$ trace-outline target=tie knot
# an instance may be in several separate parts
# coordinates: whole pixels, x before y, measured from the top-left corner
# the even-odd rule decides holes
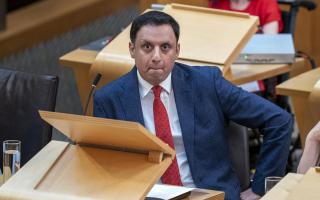
[[[162,87],[158,85],[156,86],[155,86],[152,88],[154,95],[155,98],[160,98],[160,94],[162,89]]]

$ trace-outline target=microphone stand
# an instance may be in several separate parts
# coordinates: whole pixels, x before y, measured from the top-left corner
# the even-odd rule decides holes
[[[102,75],[99,73],[98,73],[95,78],[91,86],[91,89],[86,102],[85,108],[83,114],[84,115],[86,115],[88,108],[89,103],[94,90],[95,90],[96,86],[100,80],[100,79]]]

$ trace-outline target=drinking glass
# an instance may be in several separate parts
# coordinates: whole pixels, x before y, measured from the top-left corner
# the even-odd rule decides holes
[[[4,183],[14,174],[20,169],[21,149],[21,142],[18,140],[7,140],[3,142],[3,183]]]
[[[266,193],[272,189],[282,178],[283,177],[273,176],[269,176],[271,177],[266,177],[265,180],[265,193]]]

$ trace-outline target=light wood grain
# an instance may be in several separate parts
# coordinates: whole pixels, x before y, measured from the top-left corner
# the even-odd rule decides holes
[[[70,145],[65,142],[52,141],[29,162],[16,174],[0,188],[0,199],[99,199],[105,199],[106,196],[109,199],[142,199],[171,163],[171,157],[164,158],[161,163],[153,163],[147,161],[147,156],[143,154],[130,153],[87,147],[81,147],[77,145]]]
[[[238,12],[229,12],[224,10],[207,8],[199,6],[192,6],[188,4],[184,4],[172,3],[171,6],[171,8],[175,10],[175,9],[185,11],[205,13],[220,15],[223,15],[231,17],[237,17],[249,19],[250,17],[250,15],[246,13]]]
[[[256,31],[259,21],[257,17],[249,16],[248,14],[224,11],[215,9],[191,6],[179,4],[173,4],[165,7],[164,11],[174,17],[180,25],[181,29],[181,37],[180,42],[182,46],[179,57],[181,59],[192,60],[202,62],[206,62],[221,65],[225,67],[229,67],[239,54],[241,50]]]
[[[320,121],[320,79],[318,79],[318,80],[314,86],[308,98],[309,105],[311,105],[308,107],[312,108],[311,110],[311,114],[314,119]]]
[[[320,79],[320,68],[316,68],[318,69],[315,69],[299,75],[284,82],[278,85],[276,88],[277,93],[282,95],[293,96],[299,96],[306,97],[309,95],[318,79]]]
[[[315,84],[320,78],[320,68],[318,68],[301,74],[284,82],[276,87],[276,93],[282,95],[291,96],[294,111],[296,120],[299,130],[302,145],[304,148],[305,138],[308,133],[312,128],[320,119],[318,118],[314,118],[312,115],[313,110],[317,110],[317,107],[310,105],[308,100],[309,96],[312,91]]]
[[[51,167],[56,161],[57,159],[63,152],[68,145],[68,143],[64,142],[56,141],[52,141],[47,145],[28,162],[13,176],[4,184],[0,188],[1,190],[6,188],[10,189],[18,188],[24,190],[33,189],[37,185],[44,175]]]
[[[147,154],[151,151],[158,151],[169,155],[173,159],[175,155],[174,150],[160,139],[151,133],[141,125],[139,123],[101,118],[100,118],[53,112],[40,111],[40,117],[50,124],[76,143],[78,144],[103,146],[108,147],[117,147],[129,150],[135,150],[139,152]]]
[[[313,0],[317,5],[317,6],[316,10],[312,11],[311,12],[305,9],[300,9],[298,14],[296,23],[295,40],[295,48],[299,50],[303,51],[307,53],[316,60],[316,61],[319,66],[320,60],[320,5],[320,0]]]
[[[79,144],[73,145],[63,142],[51,141],[33,158],[3,185],[0,189],[0,199],[9,200],[49,200],[53,199],[58,200],[89,200],[107,199],[134,200],[139,199],[143,200],[148,192],[171,163],[173,158],[172,156],[165,156],[158,162],[152,162],[148,161],[148,155],[139,153],[105,149],[105,148],[84,146]],[[51,113],[42,112],[42,116],[52,123],[57,128],[66,124],[53,122],[63,119],[71,124],[75,121],[87,122],[97,126],[101,123],[112,123],[105,119],[94,119],[91,117],[66,115],[57,113],[54,115]],[[207,190],[196,190],[189,199],[212,199],[221,200],[225,197],[223,192]],[[115,126],[124,125],[125,129],[129,127],[137,129],[131,124],[125,125],[120,122],[114,122]],[[94,134],[95,130],[93,130],[89,133]],[[101,135],[101,138],[109,136]],[[151,149],[153,145],[149,141]],[[113,139],[118,140],[118,138]]]
[[[287,200],[288,198],[288,197],[293,190],[295,186],[299,184],[303,177],[303,175],[301,174],[288,173],[279,183],[266,194],[260,199],[263,200]]]
[[[80,147],[77,145],[71,145],[54,166],[50,170],[39,185],[35,189],[39,191],[51,193],[65,194],[74,196],[87,197],[98,199],[120,199],[129,200],[142,199],[156,182],[170,164],[172,160],[167,157],[160,163],[147,162],[146,155],[107,150],[87,147]]]
[[[49,39],[84,24],[92,21],[99,17],[106,16],[111,14],[119,10],[138,3],[138,1],[132,0],[73,0],[68,0],[67,2],[64,0],[46,0],[44,1],[40,1],[24,8],[8,14],[7,19],[7,26],[5,31],[0,32],[0,57],[4,57],[13,53]]]
[[[94,198],[88,197],[82,197],[74,195],[57,194],[55,193],[41,192],[33,190],[27,190],[9,189],[4,189],[0,191],[0,199],[3,200],[99,200]]]
[[[148,156],[148,161],[151,162],[160,163],[163,159],[163,152],[155,151],[149,151]]]
[[[320,194],[319,190],[320,184],[320,173],[318,172],[313,168],[312,168],[308,170],[308,171],[303,177],[299,183],[297,184],[289,195],[287,199],[294,200],[299,200],[303,199],[310,200],[319,200],[320,198]]]
[[[66,199],[77,197],[99,199],[103,199],[106,197],[109,199],[144,199],[147,193],[171,163],[175,154],[174,150],[155,136],[151,134],[143,127],[137,123],[74,115],[69,114],[40,111],[40,116],[54,127],[74,140],[77,145],[69,145],[63,142],[51,142],[24,168],[19,171],[16,175],[1,187],[5,189],[0,195],[4,195],[3,198],[22,199],[37,199],[44,198],[51,193],[54,194],[48,199],[63,198],[66,194]],[[148,160],[150,150],[155,156],[155,151],[162,155],[161,159],[158,155],[158,162]],[[17,190],[17,192],[7,196],[12,190]],[[29,178],[24,184],[22,178]],[[112,151],[107,147],[115,147]],[[31,170],[38,170],[35,174]],[[49,151],[51,154],[47,155]]]

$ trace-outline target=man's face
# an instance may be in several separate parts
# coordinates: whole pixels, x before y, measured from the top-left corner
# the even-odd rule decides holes
[[[170,25],[145,25],[137,32],[136,39],[134,43],[129,42],[129,48],[131,57],[135,59],[135,63],[139,72],[143,79],[153,85],[157,85],[166,79],[169,74],[173,69],[174,63],[178,56],[180,50],[180,46],[177,42],[173,29]]]

